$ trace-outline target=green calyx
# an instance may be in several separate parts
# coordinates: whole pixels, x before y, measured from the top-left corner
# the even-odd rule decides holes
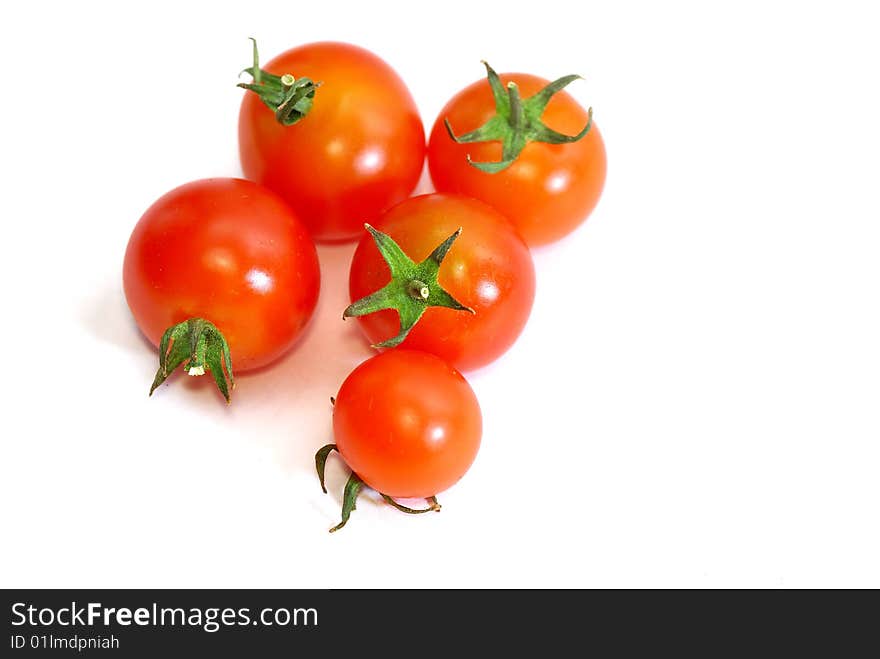
[[[439,284],[438,279],[440,265],[454,242],[461,233],[459,229],[445,240],[423,261],[417,264],[407,256],[391,237],[366,224],[365,228],[370,232],[380,253],[391,271],[391,281],[383,288],[351,304],[343,313],[343,319],[365,315],[387,309],[397,309],[400,319],[400,328],[397,336],[373,345],[377,348],[393,348],[402,343],[428,307],[442,307],[475,313],[472,309],[460,303]]]
[[[251,38],[253,45],[253,63],[251,67],[244,69],[241,73],[247,73],[253,77],[253,83],[238,83],[238,87],[254,92],[260,97],[264,104],[274,112],[277,121],[283,125],[288,126],[295,124],[307,115],[312,106],[316,91],[320,84],[306,77],[297,79],[290,73],[278,77],[259,68],[259,58],[256,39]]]
[[[185,368],[190,376],[198,376],[210,371],[220,391],[229,404],[230,392],[234,385],[234,379],[230,351],[225,338],[215,325],[205,319],[193,318],[168,328],[162,336],[159,347],[159,367],[150,390],[150,396],[167,378],[170,374],[186,361]]]
[[[344,488],[341,518],[341,522],[329,530],[332,533],[343,528],[350,518],[351,514],[356,508],[357,499],[363,488],[367,487],[357,474],[352,472],[349,477]],[[420,514],[428,512],[439,512],[441,507],[435,496],[426,498],[429,508],[415,509],[404,506],[385,494],[379,493],[386,502],[397,510],[409,514]],[[328,444],[318,450],[315,457],[316,469],[323,492],[327,493],[325,482],[325,472],[326,462],[331,452],[338,450],[335,444]]]
[[[468,162],[474,167],[486,173],[497,173],[511,165],[530,141],[559,144],[575,142],[583,138],[590,130],[592,123],[592,108],[588,109],[589,118],[584,128],[577,135],[565,135],[547,127],[541,120],[544,110],[552,97],[572,82],[582,78],[577,75],[564,76],[550,83],[531,97],[522,100],[517,85],[510,81],[505,88],[498,75],[487,62],[483,61],[496,105],[496,114],[480,127],[461,136],[456,136],[448,120],[443,120],[451,139],[458,143],[497,141],[502,142],[502,156],[499,162],[474,162],[468,154]]]

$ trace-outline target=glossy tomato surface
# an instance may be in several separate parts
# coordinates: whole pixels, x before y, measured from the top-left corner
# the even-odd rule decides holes
[[[411,259],[419,263],[458,228],[462,231],[440,266],[438,281],[458,302],[474,310],[474,314],[441,307],[429,307],[400,347],[434,353],[461,370],[470,370],[494,361],[512,345],[521,332],[530,314],[535,292],[535,273],[530,251],[506,218],[482,202],[458,195],[430,194],[412,198],[394,207],[379,219],[376,228],[392,237]],[[350,294],[353,302],[386,285],[390,279],[390,271],[369,234],[365,233],[353,256],[350,273]],[[372,344],[396,336],[399,328],[399,317],[395,310],[385,310],[357,318]]]
[[[336,398],[333,414],[333,427],[337,448],[348,465],[370,487],[392,497],[431,497],[449,488],[463,476],[475,459],[481,441],[482,419],[478,401],[469,384],[454,368],[435,356],[417,351],[395,349],[378,355],[362,363],[344,381]]]
[[[157,346],[166,328],[192,317],[202,317],[214,323],[228,341],[235,371],[257,368],[272,362],[291,347],[311,317],[318,297],[320,275],[315,247],[304,225],[278,196],[261,186],[247,180],[218,178],[195,181],[176,188],[156,201],[144,214],[133,231],[125,255],[123,277],[126,300],[143,334]]]
[[[495,114],[495,105],[489,82],[482,80],[467,87],[452,98],[442,110],[433,127],[429,142],[428,161],[432,179],[438,191],[464,194],[487,202],[511,220],[527,243],[532,246],[550,243],[568,234],[586,219],[598,202],[606,178],[606,157],[604,144],[595,121],[587,135],[578,142],[556,145],[534,142],[527,144],[517,159],[506,169],[494,174],[485,173],[471,166],[467,160],[468,154],[474,161],[497,161],[501,159],[501,142],[458,144],[451,139],[444,125],[444,119],[448,119],[457,136],[476,129]],[[542,117],[545,124],[552,129],[570,135],[579,133],[588,122],[588,112],[563,90],[550,100]],[[532,75],[515,73],[499,75],[503,83],[516,82],[523,98],[533,95],[547,84],[546,80]]]
[[[418,182],[424,162],[425,144],[424,128],[414,102],[405,84],[388,64],[367,50],[345,43],[319,42],[290,49],[269,62],[262,69],[277,75],[306,76],[321,84],[315,95],[313,106],[305,117],[291,126],[282,126],[256,94],[246,93],[241,106],[239,124],[240,157],[245,176],[269,187],[282,196],[306,223],[315,239],[322,241],[352,240],[360,236],[364,221],[371,221],[386,209],[407,197]]]

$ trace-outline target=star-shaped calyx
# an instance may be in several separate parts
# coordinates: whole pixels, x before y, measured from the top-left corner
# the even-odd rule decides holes
[[[588,111],[588,122],[577,135],[565,135],[546,126],[541,119],[544,111],[551,98],[573,81],[581,79],[579,75],[564,76],[548,84],[534,95],[526,99],[520,97],[518,86],[510,81],[505,88],[498,75],[487,62],[483,61],[496,106],[496,114],[480,127],[461,136],[456,136],[448,120],[444,119],[445,126],[451,138],[458,143],[497,141],[502,142],[502,156],[500,162],[473,162],[468,154],[468,162],[474,167],[486,173],[497,173],[511,165],[530,141],[558,144],[575,142],[583,138],[590,130],[592,123],[592,107]]]
[[[421,263],[416,263],[408,257],[391,237],[366,224],[365,228],[370,232],[381,255],[391,270],[391,281],[383,288],[352,303],[343,313],[343,318],[361,316],[387,309],[397,309],[400,319],[400,330],[396,336],[374,345],[378,348],[393,348],[402,343],[428,307],[442,307],[475,313],[472,309],[460,303],[438,283],[439,268],[450,248],[461,233],[461,227],[445,240]]]

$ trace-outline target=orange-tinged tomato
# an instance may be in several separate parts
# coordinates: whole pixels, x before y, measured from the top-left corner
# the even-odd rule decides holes
[[[158,199],[143,215],[131,235],[125,256],[123,277],[126,300],[142,333],[157,346],[166,329],[191,318],[205,318],[217,327],[228,343],[236,371],[258,368],[275,360],[293,345],[310,318],[317,302],[320,275],[315,247],[303,223],[277,195],[249,180],[216,178],[192,182],[176,188]]]
[[[535,292],[535,276],[533,262],[528,248],[505,217],[482,202],[461,195],[430,194],[412,198],[394,207],[379,219],[376,228],[389,235],[413,261],[419,262],[429,256],[435,248],[458,229],[463,229],[440,265],[438,283],[461,304],[472,309],[474,313],[441,307],[428,307],[400,347],[434,353],[461,370],[471,370],[494,361],[510,347],[521,333],[530,314]],[[388,284],[391,274],[372,238],[365,233],[355,252],[351,265],[349,285],[352,302],[362,298]],[[372,343],[378,343],[399,333],[398,311],[384,310],[358,317],[358,321]]]
[[[348,466],[370,487],[390,497],[431,497],[449,488],[464,475],[476,457],[482,435],[482,417],[477,399],[469,384],[455,369],[436,356],[411,350],[396,349],[375,356],[359,365],[343,383],[336,398],[333,414],[333,425],[336,447]]]
[[[500,142],[456,143],[449,135],[444,124],[445,118],[458,135],[474,130],[496,114],[496,105],[489,83],[482,80],[470,85],[454,96],[441,111],[433,127],[429,141],[428,161],[433,182],[438,191],[464,194],[482,200],[497,209],[511,221],[528,244],[534,246],[552,242],[568,234],[584,221],[598,203],[606,176],[606,155],[603,140],[595,123],[580,141],[563,144],[529,142],[511,165],[498,173],[485,173],[468,164],[468,155],[474,161],[499,161],[503,152]],[[559,132],[571,135],[579,133],[589,121],[589,114],[567,93],[561,90],[551,98],[542,116],[543,124]],[[524,100],[548,84],[547,80],[528,74],[499,74],[503,83],[515,82]]]
[[[320,84],[309,112],[295,124],[285,127],[255,93],[247,92],[242,102],[239,121],[239,140],[241,163],[245,176],[274,190],[286,200],[307,225],[316,241],[341,241],[359,238],[364,223],[408,196],[418,181],[425,161],[425,130],[414,102],[405,84],[390,66],[366,49],[344,43],[320,42],[290,49],[267,63],[263,70],[276,75],[292,74],[296,78],[307,77]]]

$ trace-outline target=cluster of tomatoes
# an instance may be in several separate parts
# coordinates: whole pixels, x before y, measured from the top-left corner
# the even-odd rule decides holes
[[[316,464],[322,487],[327,456],[336,449],[352,470],[343,497],[342,527],[365,484],[405,513],[440,510],[435,495],[458,481],[473,462],[480,444],[482,420],[476,396],[460,373],[493,362],[513,344],[528,319],[534,298],[535,274],[529,247],[556,241],[584,221],[597,203],[605,179],[605,150],[589,112],[562,90],[579,76],[566,76],[552,82],[527,74],[499,75],[485,62],[487,77],[461,90],[442,109],[426,145],[424,128],[409,90],[390,66],[369,51],[344,43],[313,43],[288,50],[261,68],[255,41],[239,121],[240,158],[246,179],[205,179],[179,186],[156,201],[137,223],[126,250],[123,278],[127,302],[142,332],[159,348],[159,367],[150,393],[181,365],[191,375],[210,374],[228,403],[234,383],[234,372],[264,367],[291,349],[313,313],[321,286],[315,242],[359,241],[350,268],[351,301],[343,317],[357,317],[365,334],[381,352],[356,368],[344,381],[334,401],[333,424],[335,442],[317,451]],[[409,198],[420,177],[426,156],[436,193]],[[425,498],[429,506],[413,510],[399,503],[398,498]]]

